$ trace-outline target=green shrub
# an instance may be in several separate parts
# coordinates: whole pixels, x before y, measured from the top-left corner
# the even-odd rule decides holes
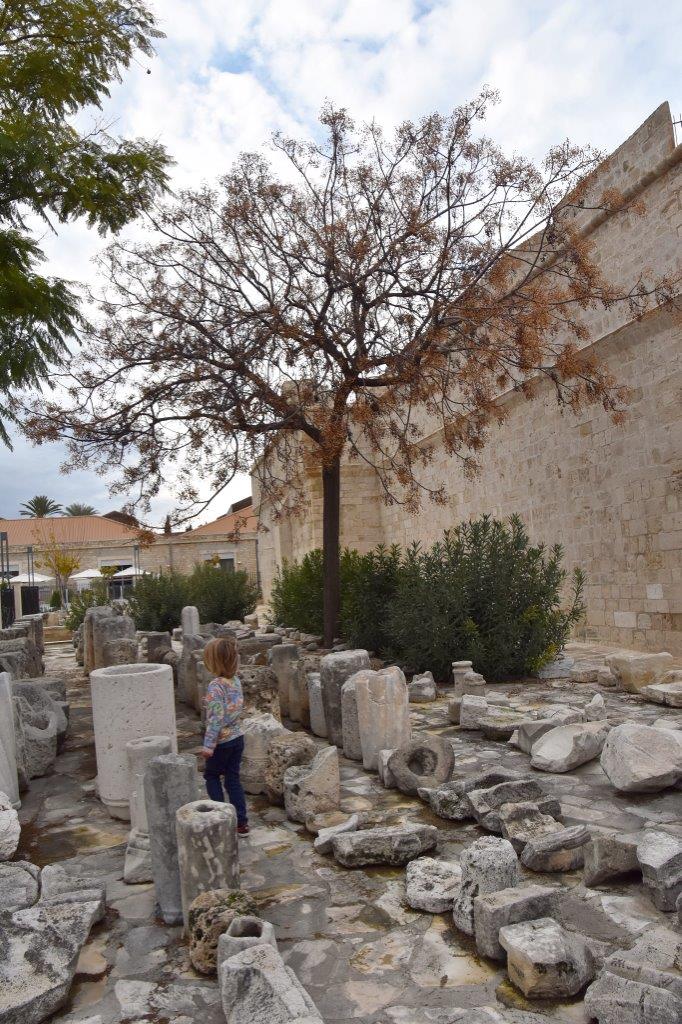
[[[168,632],[180,625],[182,608],[187,604],[191,604],[188,577],[179,573],[171,572],[155,576],[150,574],[141,576],[136,582],[128,601],[131,614],[138,629],[146,631],[157,631]]]
[[[584,615],[582,571],[574,570],[568,609],[560,607],[568,574],[562,566],[562,547],[532,546],[522,521],[514,515],[506,523],[487,516],[458,526],[425,551],[415,544],[402,553],[397,547],[376,549],[365,555],[345,550],[341,560],[341,634],[351,645],[370,649],[415,671],[431,669],[438,680],[449,679],[452,660],[472,660],[475,669],[491,680],[532,674],[557,655],[570,635],[571,627]],[[275,622],[318,634],[322,631],[322,553],[317,549],[297,563],[284,563],[274,582],[271,601]]]
[[[246,572],[230,570],[211,563],[205,563],[196,566],[188,581],[189,603],[197,606],[201,622],[214,622],[223,623],[232,619],[241,619],[254,610],[258,599],[258,590]]]
[[[65,627],[71,630],[76,630],[83,622],[87,608],[109,604],[108,583],[103,579],[101,580],[94,580],[89,588],[75,593],[70,597],[68,613],[65,619]]]
[[[51,595],[49,603],[50,609],[54,611],[60,610],[62,606],[62,599],[61,594],[59,590],[54,590]]]

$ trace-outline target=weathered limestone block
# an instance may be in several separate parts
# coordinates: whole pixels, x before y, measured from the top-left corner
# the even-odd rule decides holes
[[[377,769],[380,781],[386,789],[395,788],[395,780],[389,766],[389,760],[394,751],[390,749],[379,751],[377,759]]]
[[[458,863],[436,860],[429,857],[420,857],[409,862],[406,869],[406,902],[414,909],[436,914],[451,911],[461,884],[461,869]]]
[[[175,710],[172,670],[167,665],[133,665],[95,669],[90,677],[99,795],[111,816],[129,820],[129,771],[125,745],[132,740],[152,735],[166,735],[170,737],[173,751],[177,750]]]
[[[120,665],[135,664],[138,660],[138,643],[136,639],[131,637],[118,638],[106,640],[102,645],[102,656],[101,663],[102,667]]]
[[[561,890],[544,886],[531,884],[518,887],[507,888],[476,897],[473,906],[474,930],[477,949],[480,954],[496,960],[505,960],[505,952],[499,941],[499,934],[502,927],[552,915],[558,903]]]
[[[201,656],[207,641],[203,636],[191,634],[183,634],[182,649],[177,666],[178,698],[186,704],[196,708],[198,684],[196,669],[196,655]]]
[[[130,616],[113,614],[108,616],[95,617],[92,624],[94,664],[95,669],[108,666],[107,658],[119,657],[126,650],[132,649],[132,644],[119,646],[115,642],[121,640],[134,641],[135,655],[133,661],[137,660],[137,651],[136,632],[134,620]],[[122,664],[116,661],[111,664]]]
[[[429,803],[436,814],[448,820],[465,820],[475,816],[474,808],[468,797],[469,792],[489,790],[498,785],[508,782],[528,781],[520,773],[504,768],[496,770],[475,773],[464,778],[448,782],[429,792]],[[482,818],[493,810],[487,803],[483,809]]]
[[[513,804],[504,804],[499,811],[502,835],[511,842],[516,852],[520,854],[528,842],[563,832],[564,828],[553,816],[542,813],[537,804],[529,801]]]
[[[244,699],[245,710],[252,712],[273,714],[276,718],[280,719],[277,678],[271,668],[265,665],[261,666],[240,666],[239,673]]]
[[[511,981],[527,998],[562,998],[576,995],[594,978],[595,966],[591,951],[580,936],[568,932],[551,918],[540,918],[535,920],[506,926],[499,931],[499,942],[507,953],[507,970]]]
[[[557,728],[557,724],[555,720],[549,719],[541,719],[533,721],[528,721],[521,724],[518,729],[518,733],[516,739],[516,744],[520,750],[530,754],[533,744],[536,742],[546,733]]]
[[[611,727],[606,722],[596,721],[561,726],[547,732],[534,743],[531,752],[531,764],[534,768],[548,772],[563,773],[571,770],[596,758],[601,752]]]
[[[17,812],[7,794],[0,792],[0,861],[6,861],[11,859],[16,851],[19,842],[21,830]]]
[[[269,943],[248,948],[224,961],[220,967],[220,982],[223,1007],[227,1024],[322,1024],[322,1019],[309,995],[302,986],[291,969],[287,968],[277,950]]]
[[[642,725],[625,723],[612,729],[607,738],[602,751],[600,763],[613,786],[621,792],[656,792],[676,784],[682,777],[682,734],[678,737],[672,730],[667,731]]]
[[[400,748],[410,740],[411,731],[407,685],[403,672],[395,665],[376,672],[366,670],[358,672],[349,682],[355,682],[362,759],[365,769],[377,771],[379,750]]]
[[[588,829],[583,824],[552,832],[528,840],[521,855],[521,863],[530,870],[548,872],[557,871],[561,872],[574,870],[584,865],[584,849],[590,838]]]
[[[500,810],[505,805],[515,805],[521,803],[533,802],[539,805],[545,795],[537,780],[526,777],[517,777],[513,779],[471,790],[466,793],[467,802],[471,810],[469,816],[473,816],[487,830],[500,833],[502,829]]]
[[[106,884],[102,879],[83,875],[72,868],[68,870],[60,863],[44,867],[40,874],[40,905],[47,906],[80,903],[87,903],[94,906],[94,920],[99,921],[104,917],[106,910]]]
[[[394,751],[387,762],[397,788],[408,795],[415,795],[420,788],[435,788],[449,780],[454,767],[455,759],[451,742],[447,738],[434,735],[422,734]]]
[[[336,747],[327,747],[320,751],[309,765],[288,767],[285,771],[283,778],[284,802],[287,815],[291,821],[305,822],[308,814],[319,814],[338,808],[340,797],[340,780],[338,751]]]
[[[320,665],[323,704],[330,743],[342,748],[343,744],[341,689],[346,680],[360,670],[370,668],[369,653],[364,650],[332,652],[322,658]]]
[[[253,897],[235,888],[221,888],[203,892],[194,899],[189,907],[188,922],[190,961],[194,968],[201,973],[208,975],[215,974],[219,960],[218,944],[221,937],[234,921],[246,914],[253,918],[257,913],[257,904]]]
[[[146,636],[147,654],[147,663],[164,663],[164,659],[167,654],[172,651],[171,635],[167,632],[148,632]]]
[[[17,861],[13,862],[0,864],[0,906],[5,914],[31,906],[38,901],[40,871],[38,867],[26,861]]]
[[[0,671],[7,671],[13,679],[21,679],[40,675],[43,671],[43,663],[41,655],[31,637],[23,635],[12,639],[0,639]]]
[[[324,713],[324,707],[322,695],[322,690],[321,677],[320,673],[316,672],[307,674],[307,681],[309,702],[310,722],[311,731],[318,737],[327,738],[327,728]]]
[[[295,644],[280,644],[269,648],[267,655],[267,661],[277,677],[280,711],[282,717],[290,717],[296,721],[300,721],[300,717],[295,719],[291,714],[291,695],[294,677],[298,675],[299,647]]]
[[[283,805],[284,801],[284,774],[287,768],[296,765],[306,765],[312,761],[317,751],[315,744],[305,733],[295,733],[285,730],[280,734],[276,734],[269,742],[267,754],[267,764],[264,777],[264,792],[268,799],[272,803]]]
[[[637,858],[641,867],[644,883],[654,903],[660,910],[671,912],[675,910],[678,897],[682,892],[682,841],[678,836],[664,832],[659,829],[646,829],[637,843]]]
[[[213,890],[239,888],[239,864],[236,811],[231,804],[218,802],[207,799],[201,799],[181,807],[176,814],[176,823],[183,917],[185,929],[188,925],[189,907],[199,894]]]
[[[656,653],[622,652],[606,657],[606,665],[616,677],[621,686],[628,692],[636,693],[645,686],[657,683],[673,666],[673,656],[666,652]]]
[[[459,716],[459,724],[461,729],[468,730],[475,730],[479,728],[480,719],[487,715],[489,710],[489,706],[485,697],[481,695],[467,693],[462,696],[460,705]]]
[[[682,707],[682,682],[674,681],[648,685],[640,689],[639,693],[648,700],[656,703],[678,708]]]
[[[436,847],[438,830],[433,826],[409,823],[408,824],[360,830],[356,832],[338,835],[333,839],[332,848],[335,859],[345,867],[356,867],[377,864],[387,864],[395,866],[401,866]]]
[[[195,758],[191,755],[171,754],[154,757],[145,771],[143,789],[149,830],[151,859],[156,898],[160,914],[166,924],[175,925],[182,921],[182,905],[176,822],[176,813],[182,807],[199,799],[200,790]]]
[[[13,696],[18,697],[30,706],[33,716],[29,716],[24,706],[28,723],[41,728],[41,722],[37,719],[45,717],[50,721],[54,718],[55,722],[57,742],[57,751],[61,750],[65,741],[68,728],[68,718],[64,708],[69,706],[58,700],[47,688],[28,680],[18,680],[12,682],[11,687]]]
[[[45,711],[33,708],[23,696],[16,697],[22,723],[25,751],[26,768],[29,779],[45,776],[51,771],[57,756],[59,718],[55,711]]]
[[[606,718],[606,708],[604,699],[601,694],[596,693],[589,702],[585,705],[584,712],[585,721],[589,722],[604,721]]]
[[[435,681],[432,673],[428,671],[419,675],[415,675],[410,682],[408,688],[408,698],[410,703],[427,703],[432,702],[436,699],[437,693]]]
[[[344,821],[320,829],[313,843],[314,849],[321,854],[331,853],[334,836],[348,832],[352,832],[356,831],[360,823],[360,818],[358,814],[353,814]]]
[[[585,886],[593,886],[641,870],[637,856],[637,848],[638,836],[619,833],[606,833],[594,832],[584,849],[584,869],[583,878]]]
[[[265,776],[268,760],[268,746],[274,736],[284,732],[284,728],[279,720],[270,714],[263,714],[242,720],[242,729],[244,737],[244,752],[241,763],[240,774],[242,784],[246,792],[255,795],[261,794],[265,788]]]
[[[460,890],[453,904],[453,921],[457,928],[469,935],[474,935],[474,901],[478,896],[517,886],[520,880],[519,862],[512,845],[506,840],[493,837],[484,837],[476,841],[464,850],[460,858],[460,865],[462,873],[462,882]]]
[[[20,805],[19,779],[17,761],[17,748],[14,723],[14,707],[11,681],[8,673],[2,672],[0,676],[0,791],[6,795],[14,808]]]
[[[518,728],[531,720],[525,715],[498,707],[489,707],[488,713],[479,719],[478,727],[487,739],[502,741],[508,741]]]
[[[356,674],[343,684],[341,692],[342,724],[343,754],[349,760],[362,761],[362,749],[360,733],[356,683]]]
[[[299,658],[298,662],[293,667],[290,691],[290,716],[293,721],[298,721],[305,729],[310,728],[310,708],[307,678],[308,673],[319,669],[319,657],[312,657],[308,656]]]
[[[26,739],[23,721],[21,714],[21,705],[20,698],[13,697],[12,700],[16,764],[19,786],[19,793],[22,794],[28,790],[30,779],[26,749]]]
[[[144,775],[151,761],[155,757],[173,752],[170,736],[149,736],[130,741],[126,746],[129,769],[129,794],[131,827],[126,850],[124,865],[124,881],[131,884],[153,881],[148,820],[144,792]]]
[[[276,949],[277,945],[274,929],[271,923],[254,916],[244,915],[233,918],[226,931],[221,934],[218,941],[217,962],[219,968],[223,961],[241,952],[245,949],[258,945],[270,945]]]
[[[200,618],[198,610],[195,606],[184,606],[181,612],[181,627],[183,638],[190,636],[196,636],[200,635]]]

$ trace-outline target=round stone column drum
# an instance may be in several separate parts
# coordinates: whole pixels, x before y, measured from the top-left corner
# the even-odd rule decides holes
[[[236,811],[230,804],[204,799],[184,805],[176,812],[176,822],[183,916],[185,928],[188,924],[188,913],[190,905],[199,894],[210,890],[239,888],[239,867]]]
[[[97,768],[97,783],[99,796],[112,816],[123,820],[130,820],[130,776],[126,747],[130,741],[157,734],[170,737],[172,751],[177,752],[177,743],[173,680],[171,667],[166,665],[135,664],[106,667],[94,670],[90,676]]]

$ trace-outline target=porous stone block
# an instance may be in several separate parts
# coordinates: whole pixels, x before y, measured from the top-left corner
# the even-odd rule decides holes
[[[682,778],[682,733],[678,736],[675,732],[653,728],[643,725],[626,723],[611,729],[602,751],[600,763],[613,786],[621,792],[656,792],[674,785]]]
[[[409,823],[408,824],[360,830],[335,836],[332,842],[332,848],[335,859],[345,867],[356,867],[383,864],[401,866],[436,847],[438,830],[433,826]]]
[[[248,793],[255,795],[263,793],[265,789],[265,776],[268,760],[268,747],[275,735],[281,734],[285,731],[280,721],[271,714],[261,714],[242,720],[241,725],[244,738],[244,749],[240,769],[240,776],[244,790]]]
[[[336,747],[326,747],[317,754],[309,765],[288,767],[283,775],[284,803],[287,815],[293,821],[305,822],[308,814],[320,814],[337,808],[340,800],[340,780],[338,751]]]
[[[482,955],[498,960],[504,960],[505,952],[499,941],[500,929],[509,925],[547,916],[553,913],[559,901],[561,890],[545,886],[529,884],[523,886],[507,888],[476,897],[473,902],[474,933],[478,952]]]
[[[26,861],[17,861],[13,862],[0,864],[0,906],[3,912],[8,913],[31,906],[38,900],[40,871],[38,867]]]
[[[350,650],[330,653],[322,658],[320,668],[323,702],[329,741],[341,749],[343,746],[341,692],[343,684],[358,671],[370,668],[369,653],[364,650]]]
[[[548,872],[561,872],[574,870],[583,866],[584,860],[584,848],[590,838],[588,829],[583,824],[550,832],[545,835],[529,838],[521,855],[521,863],[530,870]]]
[[[455,763],[455,759],[452,744],[447,738],[424,733],[398,748],[389,756],[388,765],[397,788],[408,795],[415,795],[420,788],[435,788],[450,779]]]
[[[137,662],[138,658],[138,643],[135,638],[127,637],[106,640],[102,645],[102,652],[101,663],[103,667],[133,664]]]
[[[655,905],[661,910],[671,912],[675,910],[677,900],[682,891],[682,840],[676,835],[664,832],[659,829],[645,829],[637,844],[637,858],[641,867],[644,883]]]
[[[407,685],[403,672],[396,666],[390,666],[374,673],[370,670],[360,671],[348,681],[355,684],[362,761],[366,770],[377,771],[379,751],[383,749],[396,749],[409,742],[411,731]]]
[[[520,854],[528,842],[562,832],[564,827],[550,815],[542,813],[537,804],[530,801],[503,805],[499,812],[502,835],[511,842],[515,850]]]
[[[280,712],[282,716],[300,722],[300,708],[295,708],[299,713],[298,718],[291,714],[291,696],[294,679],[298,672],[299,650],[297,644],[281,643],[269,648],[267,654],[267,661],[277,678]]]
[[[604,698],[601,694],[597,693],[592,698],[585,706],[584,711],[584,717],[587,722],[591,722],[602,721],[606,719],[606,710]]]
[[[502,927],[499,933],[499,943],[507,953],[507,970],[511,981],[526,997],[553,999],[575,996],[591,981],[595,973],[595,964],[591,951],[580,936],[566,931],[560,924],[549,918],[541,918],[534,920]]]
[[[419,857],[407,863],[406,874],[406,900],[411,908],[435,914],[451,911],[454,900],[458,893],[461,883],[461,869],[458,863],[436,860],[429,857]]]
[[[362,761],[362,747],[360,733],[356,683],[355,683],[358,674],[353,676],[343,684],[341,692],[343,754],[349,760]]]
[[[144,774],[144,795],[149,831],[152,868],[156,899],[160,914],[166,924],[175,925],[182,921],[182,906],[176,823],[176,813],[183,806],[199,799],[199,778],[196,767],[196,759],[191,755],[168,754],[155,757],[150,762]]]
[[[188,913],[189,952],[192,965],[199,973],[207,975],[215,974],[220,961],[219,946],[220,938],[236,919],[247,915],[257,920],[257,903],[252,896],[235,888],[219,888],[202,892],[191,903]]]
[[[277,944],[274,929],[271,923],[252,915],[240,915],[233,918],[226,930],[220,936],[218,941],[217,962],[219,968],[223,961],[241,952],[245,949],[264,944],[277,948]]]
[[[460,865],[462,873],[461,887],[453,905],[453,921],[458,929],[470,935],[474,935],[474,901],[478,896],[517,886],[520,880],[520,874],[518,858],[511,844],[507,840],[494,837],[484,837],[474,842],[464,850],[460,858]]]
[[[239,888],[239,863],[236,813],[232,805],[205,799],[201,799],[181,807],[176,813],[176,823],[183,918],[186,929],[188,924],[190,906],[197,896],[210,890]]]
[[[295,733],[286,730],[276,734],[269,741],[267,753],[267,762],[264,778],[264,792],[270,802],[284,805],[284,774],[289,767],[309,764],[313,759],[317,751],[315,743],[304,733]]]
[[[90,678],[97,764],[99,796],[112,816],[128,820],[130,815],[129,798],[129,773],[126,745],[132,740],[152,735],[165,735],[170,737],[173,752],[177,750],[176,722],[172,671],[168,666],[140,664],[94,669]]]
[[[322,1019],[310,997],[291,970],[285,966],[280,954],[272,945],[263,944],[248,948],[224,961],[220,968],[220,982],[222,1003],[227,1024],[322,1024]]]

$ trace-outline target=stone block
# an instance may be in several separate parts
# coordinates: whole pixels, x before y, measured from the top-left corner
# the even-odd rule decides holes
[[[595,964],[591,951],[580,936],[566,931],[560,924],[549,918],[541,918],[534,920],[502,927],[499,933],[499,943],[507,953],[507,970],[511,981],[528,998],[560,999],[575,996],[591,981],[595,973]]]
[[[220,936],[218,941],[217,962],[219,968],[223,961],[241,952],[245,949],[258,945],[269,945],[277,949],[277,942],[272,924],[252,915],[241,915],[233,918],[226,930]]]
[[[455,759],[452,744],[447,738],[424,733],[394,751],[389,758],[388,765],[397,788],[408,795],[416,795],[419,788],[435,788],[450,779],[455,763]]]
[[[205,799],[201,799],[181,807],[176,813],[176,824],[183,918],[186,929],[189,921],[189,907],[197,896],[210,890],[239,888],[239,862],[236,813],[233,805]]]
[[[401,866],[436,847],[438,830],[433,826],[409,823],[408,824],[360,830],[335,836],[332,843],[333,854],[338,863],[346,867],[357,867],[384,864],[395,866]]]
[[[458,929],[470,935],[474,935],[474,900],[479,896],[488,894],[504,889],[516,887],[520,881],[520,874],[518,858],[512,846],[507,840],[493,837],[484,837],[474,842],[463,851],[460,858],[461,875],[461,887],[453,905],[453,921]]]
[[[355,681],[359,673],[350,678],[343,684],[341,692],[342,726],[343,754],[348,760],[362,761],[362,749],[359,720],[356,685]]]
[[[268,747],[275,735],[281,734],[285,731],[280,721],[270,714],[261,714],[242,720],[241,724],[244,737],[244,751],[240,768],[240,776],[244,790],[250,794],[257,795],[265,792],[265,777],[268,760]]]
[[[0,792],[4,793],[13,807],[18,807],[20,803],[19,778],[17,763],[17,748],[14,723],[14,707],[11,680],[8,673],[2,672],[0,676]]]
[[[330,742],[340,748],[343,748],[341,689],[346,680],[360,670],[370,668],[369,654],[364,650],[346,650],[331,653],[323,657],[320,664],[323,703],[328,734]]]
[[[21,830],[17,812],[8,796],[0,791],[0,862],[9,860],[14,856],[19,842]]]
[[[298,645],[289,643],[281,644],[270,647],[267,653],[267,661],[277,678],[280,712],[283,717],[288,717],[295,721],[300,721],[300,701],[296,700],[297,705],[293,710],[299,715],[295,718],[292,712],[291,698],[295,678],[298,672],[298,664],[300,655]]]
[[[170,736],[150,736],[130,741],[126,746],[130,777],[129,782],[129,792],[131,831],[129,835],[124,864],[124,881],[130,884],[134,884],[153,881],[148,820],[144,792],[144,776],[152,758],[173,752]]]
[[[322,694],[321,676],[319,672],[307,673],[307,680],[311,731],[318,737],[327,738],[327,731]]]
[[[408,698],[410,703],[428,703],[432,702],[436,699],[437,693],[435,681],[432,672],[428,671],[419,675],[415,675],[410,682],[408,688]]]
[[[615,834],[594,832],[584,849],[584,866],[583,881],[586,886],[598,885],[640,870],[640,866],[637,857],[637,836],[620,833]]]
[[[530,870],[548,872],[560,872],[571,871],[584,866],[584,849],[590,838],[588,829],[583,824],[549,832],[545,835],[529,838],[521,855],[521,863]]]
[[[484,696],[475,694],[464,694],[461,699],[459,715],[459,724],[461,729],[468,730],[477,730],[479,727],[480,719],[488,714],[489,708],[487,701]]]
[[[547,732],[534,742],[531,751],[531,767],[547,772],[563,773],[574,769],[598,757],[603,749],[610,727],[604,722],[596,721],[561,726]]]
[[[673,656],[667,652],[655,653],[631,652],[622,652],[606,657],[606,664],[623,688],[629,692],[636,693],[645,686],[656,683],[673,667]]]
[[[245,915],[254,918],[257,913],[257,903],[252,896],[235,888],[226,888],[208,889],[200,894],[191,902],[188,911],[189,954],[192,965],[199,973],[206,975],[215,975],[220,960],[219,945],[220,939],[236,918],[241,918]]]
[[[505,952],[499,941],[499,934],[502,927],[548,916],[554,913],[560,898],[561,890],[545,886],[530,884],[522,886],[507,888],[475,897],[473,904],[474,935],[478,952],[482,955],[497,960],[505,960]]]
[[[502,835],[510,841],[516,852],[520,854],[529,842],[547,837],[564,831],[564,827],[550,815],[542,813],[537,804],[531,801],[517,803],[503,804],[499,811]]]
[[[365,768],[374,771],[378,770],[378,756],[381,749],[397,749],[410,741],[411,729],[407,685],[403,672],[395,665],[376,672],[367,670],[359,672],[348,681],[355,683],[362,760]]]
[[[406,901],[412,909],[419,910],[434,914],[444,913],[452,910],[454,900],[458,894],[461,883],[461,869],[458,863],[436,860],[429,857],[419,857],[406,864]]]
[[[338,751],[336,747],[328,747],[321,750],[308,765],[290,767],[285,770],[283,778],[284,802],[287,815],[292,821],[305,822],[308,814],[319,814],[338,808],[340,797],[340,780]]]
[[[678,736],[672,731],[657,729],[643,725],[626,723],[612,729],[607,738],[601,754],[601,765],[613,786],[621,792],[656,792],[674,785],[682,778],[682,733]]]
[[[644,883],[655,905],[661,910],[668,912],[675,912],[677,900],[682,891],[682,839],[675,835],[664,832],[659,829],[646,829],[639,839],[637,846],[637,858],[641,867]]]
[[[280,805],[284,805],[284,775],[287,769],[293,766],[310,764],[318,750],[315,744],[305,733],[295,733],[285,730],[276,734],[269,741],[267,753],[267,762],[264,778],[264,792],[270,802]]]
[[[285,966],[280,954],[272,945],[264,944],[248,948],[224,961],[220,968],[220,986],[224,1013],[227,1024],[322,1024],[322,1019],[310,997],[291,970]]]

